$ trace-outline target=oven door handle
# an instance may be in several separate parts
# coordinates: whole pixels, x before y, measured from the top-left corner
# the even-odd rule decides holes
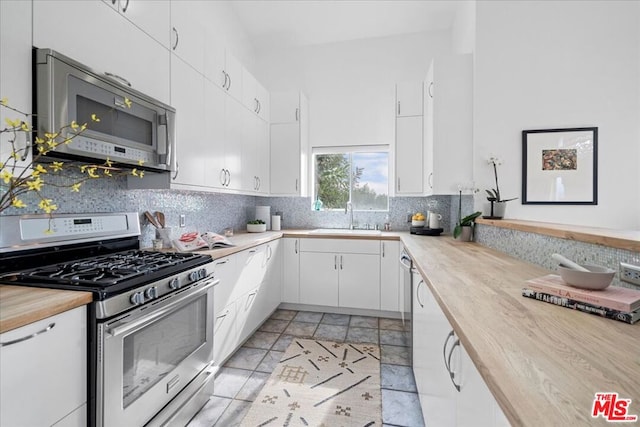
[[[146,315],[116,327],[111,328],[107,331],[111,336],[116,337],[127,333],[145,324],[162,317],[174,310],[179,306],[184,305],[185,302],[200,297],[205,293],[219,281],[212,276],[210,276],[206,284],[196,292],[187,294],[148,315]]]

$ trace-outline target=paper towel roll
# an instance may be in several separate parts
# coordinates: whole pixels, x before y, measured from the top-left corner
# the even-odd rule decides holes
[[[255,219],[264,221],[266,225],[266,229],[269,230],[271,229],[271,219],[270,206],[256,206],[256,210]]]
[[[281,228],[281,217],[278,215],[273,215],[271,218],[271,224],[272,228],[271,229],[275,231],[279,231]]]

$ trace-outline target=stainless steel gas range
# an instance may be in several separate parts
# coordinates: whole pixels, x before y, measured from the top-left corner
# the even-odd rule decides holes
[[[95,297],[88,310],[88,355],[88,425],[99,427],[157,425],[184,425],[209,397],[204,391],[208,382],[213,378],[213,287],[218,281],[213,275],[211,256],[191,253],[164,253],[139,250],[140,225],[137,213],[104,213],[100,214],[58,215],[52,218],[46,215],[0,216],[0,273],[3,282],[8,284],[92,292]]]

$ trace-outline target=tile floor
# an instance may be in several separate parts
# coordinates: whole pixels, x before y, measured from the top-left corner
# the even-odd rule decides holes
[[[238,426],[267,379],[294,337],[331,340],[339,342],[373,343],[381,345],[381,375],[383,426],[424,427],[421,410],[411,367],[409,344],[410,332],[405,330],[400,320],[383,318],[287,310],[277,310],[220,369],[214,383],[214,394],[198,414],[191,421],[187,427],[229,427]]]

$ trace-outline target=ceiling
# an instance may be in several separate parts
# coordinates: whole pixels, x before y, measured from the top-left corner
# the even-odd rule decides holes
[[[463,2],[452,0],[445,1],[429,0],[261,0],[233,0],[231,5],[255,49],[259,50],[321,44],[369,38],[449,29],[453,22],[458,5]]]

